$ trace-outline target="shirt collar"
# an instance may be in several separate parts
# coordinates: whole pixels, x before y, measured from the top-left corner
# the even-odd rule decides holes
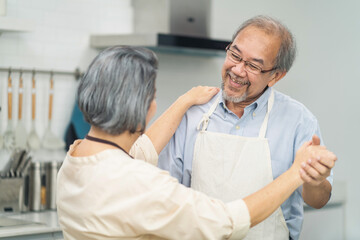
[[[265,107],[267,106],[267,103],[271,93],[271,87],[267,87],[267,88],[261,96],[255,101],[246,107],[245,107],[244,111],[247,112],[254,111],[255,114],[260,111]],[[225,101],[222,95],[223,90],[222,89],[219,93],[221,97],[220,98],[219,104],[224,110],[224,118],[226,118],[226,112],[228,113],[232,113],[227,107],[225,103]]]
[[[271,89],[273,89],[271,87],[267,87],[267,88],[264,92],[254,103],[257,103],[257,107],[255,108],[254,113],[256,113],[256,114],[261,111],[265,108],[267,108],[267,104],[271,93]]]

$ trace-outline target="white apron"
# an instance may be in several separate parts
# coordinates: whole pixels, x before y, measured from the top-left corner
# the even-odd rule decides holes
[[[227,134],[206,131],[209,122],[209,118],[218,105],[219,99],[212,105],[208,113],[204,114],[203,118],[199,124],[198,128],[199,132],[195,143],[192,169],[191,188],[202,192],[212,197],[220,199],[227,202],[246,197],[251,194],[262,188],[273,180],[270,153],[268,142],[265,136],[267,128],[268,119],[274,100],[274,94],[272,90],[268,103],[268,110],[260,130],[258,138],[254,137],[245,137]],[[264,221],[251,229],[245,239],[260,240],[276,240],[289,239],[289,232],[280,207],[275,212]]]

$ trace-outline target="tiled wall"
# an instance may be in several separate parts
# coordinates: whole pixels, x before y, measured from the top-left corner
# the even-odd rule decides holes
[[[47,70],[74,71],[79,67],[83,72],[98,51],[89,47],[89,36],[93,33],[126,33],[131,32],[133,27],[132,18],[132,8],[130,0],[34,0],[7,0],[7,15],[0,17],[0,21],[4,18],[24,19],[33,25],[33,31],[27,32],[3,32],[0,36],[0,67],[5,67]],[[55,75],[52,129],[57,136],[63,138],[73,108],[77,83],[73,76]],[[48,94],[50,76],[46,74],[36,74],[36,130],[39,136],[42,137],[48,123]],[[31,73],[23,74],[24,85],[23,117],[27,132],[24,136],[31,130]],[[2,135],[8,125],[7,114],[7,81],[8,73],[0,71],[0,102],[2,109],[0,116],[0,131]],[[18,91],[19,73],[12,73],[13,91],[13,125],[16,126],[18,113]],[[0,170],[3,164],[0,160]]]

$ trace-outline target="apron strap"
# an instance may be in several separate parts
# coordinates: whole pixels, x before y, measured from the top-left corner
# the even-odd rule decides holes
[[[263,122],[259,132],[259,138],[265,138],[266,133],[267,129],[269,114],[272,108],[274,101],[274,93],[273,89],[271,89],[271,93],[269,98],[268,101],[267,112],[266,114]]]
[[[264,139],[266,134],[268,121],[270,111],[271,111],[274,101],[274,91],[275,90],[271,89],[271,93],[268,102],[267,112],[266,114],[263,122],[259,132],[259,137]],[[220,96],[219,96],[211,107],[207,113],[203,114],[203,116],[197,127],[197,130],[206,131],[206,130],[208,126],[210,116],[211,116],[217,107],[218,104],[220,100]]]
[[[206,130],[208,126],[209,120],[210,117],[217,107],[218,104],[220,100],[220,96],[219,96],[214,103],[210,108],[208,112],[203,114],[203,116],[197,127],[197,130],[200,130],[201,127],[201,131],[205,131]]]

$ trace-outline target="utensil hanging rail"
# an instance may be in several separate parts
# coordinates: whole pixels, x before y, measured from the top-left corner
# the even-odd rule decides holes
[[[43,74],[62,75],[70,75],[74,76],[76,80],[78,80],[82,77],[83,73],[82,74],[79,68],[74,69],[76,70],[74,71],[61,71],[45,70],[33,69],[19,68],[15,68],[7,67],[9,68],[0,67],[0,72],[7,72],[14,73],[12,72],[26,73],[30,73]]]

